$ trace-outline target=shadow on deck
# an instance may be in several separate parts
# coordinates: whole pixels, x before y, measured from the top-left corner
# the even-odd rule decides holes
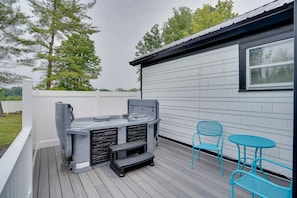
[[[231,196],[229,181],[229,177],[232,171],[236,169],[237,165],[224,160],[225,176],[221,176],[217,158],[202,153],[199,161],[196,159],[193,170],[190,169],[191,155],[191,149],[187,147],[159,137],[159,145],[154,152],[155,158],[155,166],[147,166],[133,171],[127,172],[125,177],[119,177],[110,169],[109,165],[98,167],[89,171],[77,174],[71,173],[67,168],[63,159],[60,147],[52,147],[39,150],[37,154],[34,168],[33,185],[33,198],[60,197],[88,197],[92,198],[101,197],[107,198],[108,197],[127,197],[131,198],[135,197],[139,197],[143,198],[148,197],[198,197],[196,198],[205,197],[209,198],[214,197],[218,197],[222,198]],[[235,192],[236,197],[240,198],[251,197],[249,193],[237,188]]]

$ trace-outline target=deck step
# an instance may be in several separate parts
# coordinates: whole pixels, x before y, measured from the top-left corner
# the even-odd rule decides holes
[[[109,146],[109,148],[111,152],[115,152],[125,150],[130,150],[139,148],[144,147],[146,146],[146,142],[141,140],[137,140],[139,141],[134,141],[122,144],[120,144]]]
[[[139,166],[149,165],[153,166],[154,164],[153,160],[154,156],[152,153],[150,153],[146,152],[132,157],[130,157],[123,159],[112,160],[110,164],[110,167],[121,177],[125,176],[125,172],[131,169],[141,167]]]

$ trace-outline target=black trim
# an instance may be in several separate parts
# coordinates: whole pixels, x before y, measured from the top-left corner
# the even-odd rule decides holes
[[[293,88],[286,88],[282,89],[259,89],[249,90],[243,89],[239,89],[239,92],[261,92],[266,91],[264,92],[279,91],[293,91]]]
[[[297,132],[296,134],[297,128],[297,104],[296,106],[297,98],[297,61],[294,61],[294,100],[293,123],[293,157],[292,155],[293,161],[293,183],[292,190],[293,188],[292,196],[293,198],[297,198],[297,154]],[[297,24],[296,20],[294,22],[294,49],[296,49],[297,49]],[[294,13],[294,18],[296,19],[297,17],[297,1],[295,0],[294,3],[294,8],[295,6]],[[296,60],[297,54],[297,50],[295,50],[294,52],[294,56]]]
[[[144,69],[140,66],[139,65],[140,69],[140,95],[141,93],[140,98],[143,99],[143,90],[142,92],[143,88],[143,83],[142,79],[143,79],[142,73],[142,69]]]

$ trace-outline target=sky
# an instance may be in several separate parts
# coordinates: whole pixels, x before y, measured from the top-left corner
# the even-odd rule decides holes
[[[202,8],[204,4],[209,4],[214,6],[218,0],[97,0],[96,5],[88,12],[92,19],[91,23],[101,31],[91,37],[95,42],[95,50],[101,61],[102,70],[97,80],[92,80],[91,82],[94,88],[114,90],[118,88],[128,89],[139,88],[140,84],[137,80],[136,68],[132,66],[128,63],[134,59],[136,50],[135,46],[150,29],[153,25],[158,24],[160,28],[169,18],[173,16],[173,8],[178,8],[182,6],[188,6],[193,12],[198,8]],[[233,0],[234,4],[233,11],[242,14],[273,1],[274,0]],[[33,78],[36,84],[41,76],[37,73],[32,73],[30,68],[14,68],[12,72],[20,73]]]
[[[97,53],[101,59],[102,73],[98,80],[92,82],[92,84],[97,88],[105,88],[113,90],[117,88],[131,89],[132,88],[139,88],[139,84],[137,80],[136,68],[129,65],[129,62],[133,60],[135,56],[136,49],[135,47],[145,34],[145,33],[150,31],[151,27],[158,23],[160,28],[172,15],[173,17],[173,8],[178,8],[182,6],[187,6],[193,11],[198,8],[202,8],[204,4],[216,5],[218,0],[133,0],[97,0],[97,3],[94,8],[89,12],[94,21],[94,25],[98,26],[101,32],[94,36]],[[272,1],[273,0],[234,0],[234,12],[242,14]]]

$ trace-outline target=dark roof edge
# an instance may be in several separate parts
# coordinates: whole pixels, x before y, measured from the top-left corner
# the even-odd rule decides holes
[[[161,59],[179,54],[185,53],[188,51],[192,51],[196,48],[197,49],[202,48],[203,46],[212,44],[229,39],[261,29],[279,23],[283,24],[284,21],[288,21],[293,20],[293,7],[294,1],[289,3],[285,3],[281,6],[275,8],[261,13],[252,17],[247,17],[243,20],[237,22],[227,26],[223,26],[215,31],[209,31],[208,33],[196,36],[196,37],[192,35],[182,40],[182,42],[177,42],[177,44],[170,44],[162,48],[158,49],[151,53],[129,62],[130,65],[135,66],[141,64],[146,64],[154,62]],[[239,18],[246,14],[238,16]]]

